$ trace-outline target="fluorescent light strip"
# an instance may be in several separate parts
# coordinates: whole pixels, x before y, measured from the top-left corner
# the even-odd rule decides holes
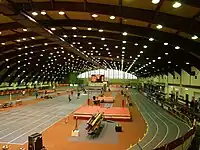
[[[122,59],[121,62],[121,71],[123,71],[123,69],[124,59]]]
[[[117,71],[118,69],[116,63],[114,61],[114,64]]]
[[[109,69],[114,69],[110,66],[109,62],[108,64],[106,60],[103,61],[111,68]]]
[[[127,72],[131,69],[135,62],[133,61],[132,63],[126,71]]]

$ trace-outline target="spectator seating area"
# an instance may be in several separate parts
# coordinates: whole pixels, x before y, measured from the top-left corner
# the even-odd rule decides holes
[[[151,91],[145,90],[145,93],[147,93],[147,97],[151,98],[149,99],[154,99],[158,100],[162,103],[164,103],[174,108],[187,116],[188,116],[189,119],[193,120],[194,118],[198,120],[199,122],[200,118],[200,110],[197,110],[195,112],[193,107],[191,107],[191,103],[189,100],[187,103],[189,104],[186,104],[186,101],[187,100],[185,100],[181,97],[179,97],[177,101],[171,101],[170,97],[169,99],[165,99],[165,97],[163,93],[158,91]]]

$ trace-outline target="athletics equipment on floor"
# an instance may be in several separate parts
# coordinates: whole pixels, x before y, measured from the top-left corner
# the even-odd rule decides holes
[[[95,113],[97,114],[93,114],[91,118],[87,121],[87,125],[86,130],[88,131],[88,135],[92,136],[93,137],[97,137],[101,132],[104,126],[102,123],[103,119],[104,121],[104,117],[103,113]]]
[[[97,101],[98,100],[102,103],[113,103],[115,99],[115,97],[110,97],[104,96],[102,97],[97,97]]]
[[[75,123],[75,127],[73,131],[72,129],[72,134],[70,134],[74,137],[78,137],[80,134],[80,132],[78,128],[78,118],[75,118],[76,122]]]
[[[30,135],[28,138],[28,150],[39,150],[44,149],[42,138],[42,134],[38,133],[37,133]]]
[[[73,116],[78,118],[87,119],[91,117],[94,113],[99,112],[104,114],[105,119],[116,120],[127,120],[127,121],[131,120],[131,117],[129,109],[125,107],[124,108],[122,107],[115,107],[107,108],[103,108],[99,106],[83,106],[81,107],[74,112]]]
[[[122,132],[122,126],[120,124],[116,124],[115,129],[116,132]]]
[[[9,150],[9,146],[8,145],[4,145],[2,148],[2,150]]]

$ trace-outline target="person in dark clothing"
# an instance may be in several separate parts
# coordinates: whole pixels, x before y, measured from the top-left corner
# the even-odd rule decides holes
[[[95,105],[97,105],[101,102],[98,100],[96,100],[96,96],[93,96],[93,101]]]
[[[122,89],[121,91],[121,95],[123,95],[124,94]]]
[[[197,114],[198,111],[198,104],[197,100],[195,100],[194,105],[194,109]]]
[[[80,97],[80,92],[78,92],[77,95],[77,99],[81,98]]]
[[[192,97],[192,100],[190,104],[190,107],[192,110],[193,113],[195,109],[195,99],[196,98]]]
[[[198,100],[198,112],[200,112],[200,97]]]
[[[186,100],[186,106],[188,107],[189,106],[189,102],[187,98]]]
[[[70,103],[71,101],[71,96],[69,94],[68,99]]]
[[[188,114],[188,106],[186,104],[181,108],[181,112],[186,115]]]
[[[47,90],[45,90],[45,96],[47,94]]]
[[[39,93],[38,95],[38,90],[35,90],[35,95],[37,99],[38,97]]]

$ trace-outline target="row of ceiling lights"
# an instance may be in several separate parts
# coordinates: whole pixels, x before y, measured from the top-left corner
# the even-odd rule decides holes
[[[198,39],[198,36],[194,35],[190,38],[194,40]],[[123,32],[123,33],[121,34],[125,36],[129,34],[127,32]],[[157,25],[157,28],[160,29],[162,28],[162,25]],[[72,27],[73,30],[76,30],[78,28],[76,27]],[[55,31],[57,29],[55,28],[51,28],[52,31]],[[23,42],[24,41],[28,40],[26,38],[22,38]],[[150,37],[149,41],[153,41],[155,39],[151,38]],[[103,29],[99,29],[99,32],[103,32]],[[19,42],[22,40],[19,39],[15,41]],[[23,29],[24,32],[25,30],[25,32],[29,30],[25,29]],[[36,37],[32,37],[30,38],[34,40],[35,38]],[[89,31],[93,29],[92,28],[88,28]],[[169,44],[165,42],[164,45],[168,45]],[[77,37],[77,35],[73,35],[73,37]],[[101,40],[105,40],[105,38],[101,38]],[[1,45],[5,45],[5,43],[1,43]],[[62,36],[65,37],[67,37],[67,35]],[[86,38],[86,36],[83,36],[83,38]],[[137,43],[136,44],[137,46]]]
[[[178,8],[182,6],[182,4],[178,1],[174,1],[172,5],[173,8]],[[153,4],[157,4],[161,1],[159,0],[152,0],[152,1]]]
[[[63,11],[59,11],[58,14],[61,15],[65,15],[65,12]],[[33,17],[34,16],[37,16],[38,14],[38,12],[34,12],[36,11],[32,12]],[[41,13],[40,11],[41,15],[46,15],[47,14],[46,11],[41,11]],[[93,19],[94,18],[97,18],[99,16],[96,14],[92,14]],[[113,16],[108,17],[112,20],[113,20],[117,17]]]
[[[176,6],[179,6],[180,8],[181,4],[182,3],[176,2],[175,2],[173,6],[175,8],[179,8]],[[152,0],[152,3],[157,4],[161,1],[159,0]],[[155,27],[158,29],[162,29],[163,27],[163,26],[159,24]],[[195,40],[198,39],[198,36],[194,35],[190,38]],[[64,15],[66,13],[62,11],[59,11],[59,12],[60,15]],[[92,14],[92,17],[96,18],[99,16],[96,14]],[[38,13],[36,12],[32,12],[33,15],[38,15]],[[115,19],[115,16],[110,16],[110,19]],[[73,30],[76,30],[78,28],[76,27],[72,27]],[[57,30],[55,28],[51,28],[52,32],[53,31]],[[127,34],[127,32],[123,32],[123,35],[126,36]],[[44,11],[42,11],[41,14],[46,15],[46,11],[44,14]],[[99,32],[103,32],[102,28],[101,30],[100,28]],[[92,28],[88,28],[88,30],[92,30]]]
[[[53,31],[55,31],[57,29],[53,27],[53,28],[50,29]],[[78,29],[76,27],[72,27],[73,31],[74,30]],[[103,32],[102,28],[101,30],[100,28],[99,32]],[[82,51],[81,53],[83,54],[87,57],[89,56],[85,55]],[[77,37],[77,35],[73,35],[73,37]],[[72,44],[69,46],[74,47]],[[67,37],[67,35],[62,36],[65,37]],[[80,51],[78,48],[77,51]],[[95,60],[92,61],[97,62]]]
[[[162,29],[163,27],[163,26],[159,24],[155,27],[158,29]],[[198,36],[194,35],[190,38],[194,40],[198,39]],[[121,34],[125,36],[129,34],[127,32],[123,32],[123,33]],[[76,27],[72,27],[73,30],[76,30],[78,28]],[[153,41],[155,39],[151,38],[150,37],[149,41]],[[103,29],[100,29],[97,31],[102,32],[103,32]],[[88,30],[90,31],[93,29],[89,27]],[[51,30],[57,30],[55,28],[51,28]],[[169,44],[165,42],[164,45],[168,45]],[[77,35],[73,35],[73,37],[77,37]],[[105,40],[105,38],[101,38],[101,40]],[[62,36],[65,37],[67,37],[67,35]],[[83,36],[83,38],[86,38],[86,36]]]
[[[154,38],[149,38],[149,41],[152,41],[150,42],[154,41]],[[181,48],[179,46],[175,46],[175,50],[176,48],[177,50]],[[170,44],[166,42],[162,44],[164,44],[166,46]],[[123,44],[126,44],[128,42],[126,41],[122,41]],[[149,46],[145,45],[142,47],[146,49],[146,48]],[[88,42],[89,45],[93,44],[91,43],[93,42]],[[133,44],[136,46],[138,46],[138,43]],[[104,47],[107,47],[107,44],[104,44]],[[77,42],[77,44],[80,44],[80,42]],[[118,48],[118,46],[115,46],[115,48]],[[125,49],[125,47],[122,47],[122,49]],[[73,44],[76,44],[74,41]],[[105,39],[106,38],[103,39],[104,41]],[[102,38],[100,39],[102,40]],[[82,47],[81,48],[82,50]]]
[[[155,27],[160,30],[161,28],[162,30],[163,26],[159,24]],[[190,38],[194,40],[198,39],[198,36],[194,35]],[[127,32],[123,32],[123,33],[121,34],[125,36],[129,34]],[[91,15],[94,17],[98,17],[98,15],[96,14]],[[57,29],[53,27],[53,28],[50,29],[53,31],[55,31]],[[29,30],[27,29],[21,29],[25,32],[26,32]],[[76,27],[72,27],[73,30],[76,30],[78,28]],[[102,32],[103,32],[103,29],[100,29],[97,31]],[[89,27],[88,30],[90,31],[93,29]],[[41,14],[45,14],[43,10],[41,13]],[[38,12],[33,12],[32,14],[34,15],[34,14]],[[77,35],[73,35],[73,37],[77,37]],[[31,39],[35,39],[35,37],[31,37]],[[101,38],[101,40],[105,40],[105,38]],[[1,45],[5,45],[5,43],[1,43]],[[19,38],[17,41],[18,42],[20,42]],[[114,18],[114,16],[111,16],[111,18]],[[65,37],[67,37],[67,35],[62,36]],[[26,38],[23,38],[23,40],[26,40]],[[86,37],[85,35],[84,38]],[[1,35],[1,31],[0,33]]]
[[[176,1],[175,1],[172,6],[173,8],[177,8],[181,7],[182,4],[180,2]],[[161,1],[159,0],[152,0],[153,5],[154,4],[157,4]],[[59,11],[58,14],[61,15],[65,15],[65,12],[63,11]],[[47,14],[46,11],[41,11],[41,13],[40,11],[41,15],[46,15]],[[32,15],[37,16],[38,14],[38,12],[34,12],[36,11],[32,12]],[[95,18],[99,16],[96,14],[92,14],[92,18],[93,17]],[[115,19],[115,16],[110,16],[111,21],[112,20]]]

